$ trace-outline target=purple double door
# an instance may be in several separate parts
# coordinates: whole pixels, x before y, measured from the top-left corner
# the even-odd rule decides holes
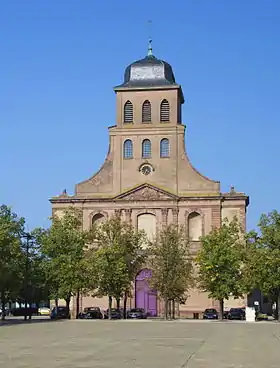
[[[151,289],[149,286],[149,279],[150,279],[152,275],[152,271],[148,269],[144,269],[140,271],[136,277],[135,284],[135,304],[136,308],[142,308],[151,316],[156,316],[157,314],[157,295],[156,291]]]

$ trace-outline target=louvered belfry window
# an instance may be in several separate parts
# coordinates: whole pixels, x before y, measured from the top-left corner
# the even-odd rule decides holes
[[[169,122],[170,120],[170,109],[169,102],[165,99],[161,102],[160,109],[160,121],[163,122]]]
[[[148,100],[144,101],[144,102],[142,106],[142,122],[145,123],[150,123],[151,121],[151,103]]]
[[[127,101],[124,106],[124,123],[133,123],[133,104],[129,101]]]

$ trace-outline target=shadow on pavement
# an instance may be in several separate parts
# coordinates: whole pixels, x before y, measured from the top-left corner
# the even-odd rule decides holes
[[[13,318],[2,321],[0,321],[0,327],[10,326],[15,325],[27,324],[46,323],[63,322],[66,320],[52,320],[48,318],[35,318],[30,320],[18,319],[11,319]]]

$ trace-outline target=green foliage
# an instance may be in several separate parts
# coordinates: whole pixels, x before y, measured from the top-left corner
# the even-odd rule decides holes
[[[236,217],[233,221],[229,222],[225,220],[220,228],[214,228],[208,235],[201,237],[201,248],[198,253],[196,261],[198,266],[198,279],[199,287],[204,291],[208,292],[210,297],[216,300],[222,301],[229,298],[230,296],[239,297],[244,293],[244,285],[242,269],[244,266],[244,237],[240,226]]]
[[[247,294],[251,293],[254,288],[259,288],[262,277],[262,275],[260,271],[262,266],[261,266],[264,259],[264,254],[260,239],[258,235],[255,231],[251,231],[245,235],[245,247],[244,252],[242,273],[243,277],[243,282],[244,288]]]
[[[263,246],[271,250],[280,250],[280,214],[275,210],[267,214],[262,214],[258,225],[260,229],[261,233],[261,237]]]
[[[254,275],[256,286],[266,295],[271,295],[275,296],[277,307],[278,320],[280,317],[280,214],[275,210],[266,215],[262,214],[260,219],[259,226],[261,232],[261,236],[257,238],[254,255],[248,264],[249,264],[251,275]]]
[[[144,262],[146,256],[142,249],[145,240],[145,236],[143,232],[139,232],[133,228],[129,223],[122,222],[120,217],[116,216],[109,219],[93,228],[92,232],[94,240],[94,244],[88,253],[88,262],[90,263],[92,279],[95,279],[96,291],[96,295],[105,295],[119,299],[131,289],[131,283]]]
[[[24,219],[19,217],[14,213],[13,213],[9,207],[2,205],[0,208],[0,297],[2,305],[2,309],[4,309],[6,301],[18,294],[19,290],[20,290],[23,277],[22,269],[23,263],[23,257],[20,238],[23,232],[24,226]],[[5,318],[4,312],[1,319]]]
[[[184,228],[170,225],[160,231],[155,241],[151,243],[149,250],[151,256],[150,261],[152,272],[151,287],[156,289],[162,298],[166,300],[175,300],[179,301],[185,299],[187,291],[192,285],[192,276],[191,278],[192,264],[189,249],[189,243],[186,236],[186,232]]]
[[[6,300],[17,293],[20,288],[22,279],[22,273],[23,257],[20,245],[20,238],[23,232],[24,226],[24,219],[19,217],[14,213],[13,213],[9,207],[2,205],[0,208],[0,294],[1,292],[0,298],[2,302],[2,306],[3,308]],[[2,318],[4,318],[3,314]]]
[[[52,298],[62,298],[69,302],[72,295],[86,286],[83,272],[84,264],[84,258],[86,247],[89,237],[88,232],[82,230],[81,212],[73,208],[68,208],[61,218],[53,215],[51,227],[47,230],[37,231],[37,240],[41,246],[41,251],[44,258],[44,269]]]
[[[36,303],[47,300],[49,296],[44,274],[43,265],[43,257],[39,251],[38,246],[35,239],[36,232],[32,231],[34,232],[23,234],[21,241],[22,263],[22,278],[21,287],[18,294],[13,298],[19,301],[25,301],[29,304]]]

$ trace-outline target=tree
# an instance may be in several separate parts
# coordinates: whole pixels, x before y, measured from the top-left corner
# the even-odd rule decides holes
[[[89,252],[89,262],[91,263],[93,279],[96,278],[97,291],[97,295],[107,295],[109,300],[109,318],[111,318],[112,298],[116,298],[117,304],[124,295],[124,309],[126,309],[126,303],[127,297],[131,288],[131,283],[139,269],[143,263],[145,258],[145,252],[141,249],[145,239],[144,233],[136,230],[129,224],[121,220],[120,216],[113,216],[104,222],[93,228],[93,236],[95,240],[95,244]]]
[[[50,287],[51,296],[55,298],[56,303],[59,298],[64,298],[69,311],[71,297],[75,295],[77,291],[83,289],[85,281],[83,270],[85,253],[90,234],[82,229],[81,212],[74,208],[70,208],[66,210],[61,218],[54,215],[52,218],[52,226],[47,230],[39,232],[38,241],[41,245],[41,251],[45,258],[45,264],[44,268],[46,273],[47,280]]]
[[[22,278],[22,286],[18,297],[20,300],[24,300],[25,308],[29,305],[30,306],[35,303],[37,307],[40,302],[49,298],[47,285],[45,276],[44,271],[44,258],[40,252],[39,247],[36,241],[37,234],[37,230],[32,231],[34,232],[28,233],[24,233],[21,235],[22,239],[21,244],[21,248],[23,257]],[[29,319],[31,319],[32,314],[30,309]],[[27,313],[24,314],[24,319],[27,319]]]
[[[127,289],[124,292],[123,317],[126,318],[127,301],[128,297],[131,292],[132,286],[136,276],[143,266],[147,258],[148,252],[144,249],[147,244],[147,239],[146,235],[144,231],[139,231],[130,224],[123,222],[122,225],[122,241],[120,245],[122,250],[122,256],[126,265],[126,271],[130,282]]]
[[[255,273],[257,281],[257,285],[265,295],[271,295],[275,296],[276,306],[276,315],[279,322],[280,320],[280,214],[275,210],[267,214],[262,214],[259,224],[259,228],[261,232],[261,236],[258,240],[258,246],[255,258],[255,267],[256,271]]]
[[[191,278],[192,264],[189,249],[189,243],[187,238],[185,229],[183,227],[179,227],[172,225],[170,225],[160,231],[155,240],[151,245],[149,249],[150,253],[150,262],[152,271],[151,286],[152,288],[157,290],[160,295],[164,300],[165,304],[165,319],[168,319],[168,302],[171,301],[175,302],[185,298],[188,290],[192,285],[192,276]]]
[[[208,235],[201,237],[201,248],[198,252],[196,260],[198,267],[198,280],[199,286],[203,291],[208,292],[210,297],[220,302],[220,310],[219,319],[223,320],[224,300],[232,296],[237,298],[243,295],[245,290],[242,270],[243,266],[245,249],[244,244],[244,236],[242,236],[242,229],[236,217],[230,222],[225,218],[220,228],[214,228]]]
[[[5,320],[5,309],[6,303],[11,294],[16,294],[20,288],[22,277],[22,273],[23,257],[20,245],[21,243],[20,238],[24,228],[24,219],[17,216],[17,214],[13,213],[10,208],[3,204],[0,208],[0,294],[2,313],[1,319]]]

